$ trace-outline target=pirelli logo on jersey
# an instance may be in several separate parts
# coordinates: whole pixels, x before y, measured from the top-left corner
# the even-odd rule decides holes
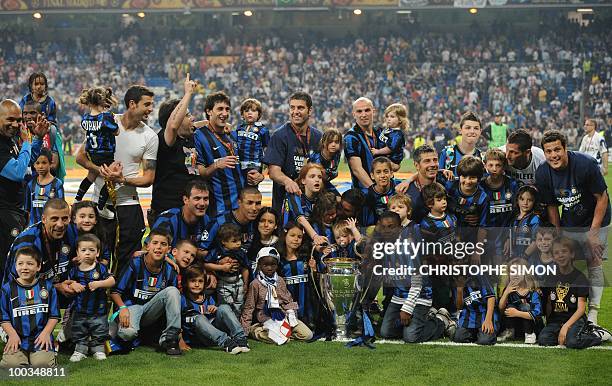
[[[13,309],[13,317],[15,318],[24,316],[33,315],[40,313],[48,313],[49,304],[34,304],[36,305],[31,305],[19,307]]]
[[[304,274],[303,275],[299,275],[291,276],[286,277],[285,280],[286,284],[290,285],[293,284],[305,283],[308,282],[308,275]]]
[[[195,323],[195,322],[197,315],[192,315],[190,316],[186,316],[185,319],[185,323],[187,324],[191,324]]]
[[[490,214],[493,214],[510,212],[514,209],[511,203],[507,203],[509,204],[490,205]]]
[[[464,298],[464,303],[469,306],[470,305],[474,302],[480,300],[482,297],[481,291],[475,291],[471,293],[470,294],[468,297]]]
[[[143,300],[148,300],[155,296],[158,291],[159,293],[159,290],[153,291],[148,291],[139,289],[135,289],[134,293],[134,297]]]
[[[259,139],[259,134],[254,132],[248,132],[243,130],[239,130],[237,133],[238,136],[248,138],[254,141],[258,141]]]

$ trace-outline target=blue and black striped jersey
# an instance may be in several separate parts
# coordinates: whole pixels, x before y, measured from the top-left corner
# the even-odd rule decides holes
[[[177,242],[181,240],[188,239],[192,240],[201,249],[208,250],[213,242],[211,235],[213,224],[207,214],[200,218],[196,224],[187,224],[184,220],[182,214],[182,208],[172,208],[160,214],[157,218],[151,229],[163,229],[172,235],[172,248],[176,247]],[[149,238],[145,241],[148,242]]]
[[[287,224],[290,221],[296,221],[300,216],[304,216],[307,219],[309,219],[313,210],[316,197],[308,198],[305,194],[299,195],[290,193],[286,193],[286,196],[282,206],[281,215],[283,222],[283,226]]]
[[[344,147],[345,159],[349,162],[351,157],[357,157],[361,159],[361,166],[369,176],[370,175],[373,161],[374,158],[371,151],[372,148],[379,149],[385,147],[385,143],[380,140],[380,135],[381,129],[374,128],[372,136],[368,135],[356,124],[354,127],[347,131],[344,137]],[[351,170],[352,182],[353,188],[359,188],[365,193],[368,187],[361,184],[355,175]]]
[[[534,321],[543,315],[542,308],[542,304],[540,294],[534,290],[529,290],[525,295],[521,295],[515,291],[511,292],[508,296],[506,308],[513,307],[520,311],[527,312],[531,315],[531,317]]]
[[[37,102],[41,105],[41,112],[46,118],[50,122],[57,125],[57,106],[55,100],[51,96],[47,95],[45,99],[41,102]],[[24,105],[29,102],[34,102],[32,94],[28,93],[21,99],[19,104],[23,112]]]
[[[4,273],[3,284],[12,278],[17,278],[17,273],[15,267],[15,253],[21,248],[27,246],[34,247],[40,254],[42,262],[41,269],[38,276],[40,280],[45,280],[52,279],[54,283],[64,281],[67,277],[71,262],[72,252],[76,250],[77,231],[76,226],[70,224],[67,228],[63,238],[59,240],[47,240],[44,234],[44,227],[41,221],[30,226],[18,235],[14,241],[7,257]]]
[[[514,218],[511,225],[511,257],[525,257],[526,250],[536,239],[536,234],[541,222],[540,218],[537,214],[531,213],[519,220],[517,216]]]
[[[341,154],[340,152],[337,152],[331,160],[326,159],[321,153],[320,151],[311,154],[309,161],[313,163],[320,164],[325,170],[326,175],[325,186],[326,190],[332,192],[337,195],[340,195],[336,187],[332,182],[338,175],[338,166],[340,162]]]
[[[489,201],[489,210],[486,219],[486,226],[499,228],[509,226],[512,220],[513,206],[514,199],[519,187],[518,182],[514,179],[504,175],[504,183],[498,188],[491,188],[486,182],[486,178],[481,181],[480,186],[486,194]]]
[[[77,267],[73,267],[69,272],[69,279],[76,281],[85,287],[85,291],[77,294],[74,299],[73,304],[73,311],[91,316],[100,316],[108,314],[107,303],[106,288],[99,288],[93,291],[89,290],[88,285],[90,282],[104,280],[110,277],[111,275],[106,267],[100,263],[96,263],[95,267],[88,271],[82,271]]]
[[[52,282],[48,281],[39,280],[31,286],[24,286],[18,283],[16,279],[12,279],[3,285],[0,295],[0,308],[3,323],[8,322],[15,329],[21,340],[20,349],[26,351],[37,351],[34,342],[43,330],[50,319],[60,319],[60,314],[57,294]],[[51,334],[51,340],[53,340],[53,334]]]
[[[119,128],[112,112],[103,112],[97,115],[93,115],[86,113],[82,116],[81,127],[86,133],[86,152],[91,155],[95,155],[114,156],[116,145],[115,137],[119,132]]]
[[[208,210],[208,214],[212,217],[226,213],[238,207],[238,201],[239,193],[245,185],[245,176],[239,167],[216,170],[210,177],[209,182],[211,186],[210,202]],[[232,139],[231,135],[224,133],[219,134],[207,127],[203,127],[195,132],[194,136],[196,149],[198,156],[198,164],[207,167],[211,165],[217,160],[231,155],[238,156],[238,151],[237,143]]]
[[[145,255],[132,259],[119,276],[119,280],[112,292],[120,294],[126,306],[134,304],[144,305],[150,300],[159,292],[164,289],[172,286],[177,287],[177,273],[168,262],[163,261],[160,272],[156,273],[151,272],[145,265]]]
[[[445,213],[443,217],[437,218],[430,213],[420,222],[420,233],[425,241],[431,242],[450,243],[454,242],[456,237],[457,219],[453,214]]]
[[[294,301],[298,303],[299,307],[298,314],[299,319],[303,321],[308,321],[312,316],[313,309],[310,299],[309,277],[310,271],[307,261],[303,260],[286,261],[283,257],[280,262],[279,275],[284,278],[288,289]]]
[[[270,133],[268,128],[260,122],[256,122],[252,125],[248,125],[243,121],[236,130],[231,132],[233,139],[237,142],[238,155],[240,162],[240,167],[244,174],[253,169],[261,172],[263,168],[262,160],[264,153],[264,149],[267,147],[270,140]]]
[[[389,188],[383,193],[379,193],[374,189],[375,185],[368,188],[365,200],[365,209],[367,222],[362,225],[368,226],[376,224],[380,215],[382,215],[388,208],[389,199],[396,194],[395,187],[396,181],[391,179]]]
[[[49,199],[54,198],[64,198],[64,190],[62,181],[55,177],[51,182],[45,185],[39,184],[38,179],[36,177],[26,184],[26,187],[24,208],[29,214],[29,220],[28,225],[32,225],[42,220],[42,214],[44,206]]]
[[[384,143],[392,152],[392,153],[386,156],[388,158],[394,163],[398,165],[403,161],[404,155],[405,138],[402,130],[398,128],[386,128],[381,131],[379,135],[380,141]]]
[[[207,310],[210,305],[216,305],[215,303],[214,296],[205,296],[202,301],[192,300],[184,294],[181,297],[182,333],[183,340],[188,344],[194,344],[198,339],[197,338],[198,331],[194,325],[198,316],[205,316],[210,320],[214,319],[214,314],[210,314]]]
[[[480,328],[485,321],[487,310],[487,303],[489,298],[495,298],[495,293],[488,279],[484,276],[474,276],[468,277],[463,289],[463,307],[460,313],[458,323],[459,327],[475,329]],[[499,329],[497,307],[494,307],[493,314],[493,323],[496,333]]]

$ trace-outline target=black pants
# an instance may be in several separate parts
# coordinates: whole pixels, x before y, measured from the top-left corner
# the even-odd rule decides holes
[[[531,334],[535,332],[535,327],[536,325],[534,319],[526,319],[518,317],[511,317],[513,318],[505,317],[505,326],[508,328],[513,328],[515,331],[514,337],[520,337],[524,334]]]
[[[2,215],[0,215],[0,278],[4,277],[4,270],[6,263],[6,257],[14,240],[26,227],[26,217],[24,212],[19,210],[8,210],[2,210]]]
[[[142,240],[145,230],[144,216],[140,205],[123,205],[117,207],[117,220],[119,224],[118,243],[116,251],[117,273],[121,272],[124,266],[128,264],[135,252],[141,250],[142,244]]]

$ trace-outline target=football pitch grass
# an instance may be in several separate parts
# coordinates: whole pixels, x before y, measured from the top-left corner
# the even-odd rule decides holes
[[[67,377],[59,378],[20,380],[0,380],[1,384],[47,384],[112,385],[132,385],[221,384],[285,384],[306,385],[383,384],[489,385],[516,384],[592,385],[612,384],[612,376],[609,369],[612,364],[612,343],[597,348],[584,350],[573,350],[558,348],[516,347],[500,344],[494,346],[454,345],[442,340],[440,344],[408,344],[376,343],[373,350],[363,347],[346,348],[341,342],[289,343],[280,347],[250,341],[251,352],[234,356],[214,348],[194,349],[179,357],[169,357],[148,347],[142,347],[126,355],[112,356],[101,362],[89,358],[78,363],[70,363],[66,354],[59,354],[58,365],[66,368]],[[612,289],[605,288],[598,320],[603,327],[612,328]],[[607,260],[604,264],[607,286],[611,282],[612,262]],[[607,185],[612,187],[612,176],[606,176]],[[412,171],[412,161],[409,167],[402,167],[402,171]]]

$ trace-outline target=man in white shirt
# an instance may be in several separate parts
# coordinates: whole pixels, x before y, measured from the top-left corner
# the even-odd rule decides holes
[[[85,155],[83,145],[77,156],[77,162],[82,166],[90,170],[97,170],[105,178],[115,182],[117,219],[119,227],[118,235],[119,239],[116,251],[116,257],[118,264],[118,272],[127,264],[135,252],[141,249],[141,240],[144,234],[145,228],[144,216],[136,188],[151,186],[155,178],[155,174],[159,141],[158,137],[154,131],[144,123],[153,110],[153,101],[154,93],[144,86],[134,85],[127,90],[124,99],[126,109],[124,114],[115,116],[119,129],[119,134],[116,139],[115,162],[109,166],[98,167],[89,161]],[[141,163],[143,171],[140,175]]]
[[[607,175],[608,169],[608,155],[607,146],[604,138],[597,131],[597,123],[595,119],[587,118],[584,124],[585,136],[583,137],[580,145],[579,152],[592,156],[597,162],[603,175]]]
[[[510,176],[518,181],[520,185],[535,185],[535,174],[537,167],[546,162],[545,155],[541,149],[532,145],[532,137],[525,129],[518,129],[511,133],[507,139],[507,144],[499,148],[506,153],[508,163],[507,170]]]

